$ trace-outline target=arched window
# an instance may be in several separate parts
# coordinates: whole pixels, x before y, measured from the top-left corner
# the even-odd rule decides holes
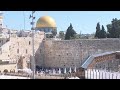
[[[19,49],[17,49],[17,53],[19,53]]]
[[[7,73],[9,71],[6,69],[2,72]]]

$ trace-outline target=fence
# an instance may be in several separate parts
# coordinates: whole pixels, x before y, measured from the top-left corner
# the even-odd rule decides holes
[[[89,69],[88,69],[86,70],[85,71],[85,79],[120,79],[120,72],[109,71],[109,72],[105,70]]]

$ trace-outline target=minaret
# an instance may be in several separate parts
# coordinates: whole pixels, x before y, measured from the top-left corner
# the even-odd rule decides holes
[[[4,12],[0,11],[0,28],[4,27],[3,26],[3,13]]]

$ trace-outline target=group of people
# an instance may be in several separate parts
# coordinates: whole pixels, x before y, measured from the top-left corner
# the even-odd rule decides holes
[[[43,67],[39,68],[36,68],[37,74],[46,74],[55,75],[68,73],[72,73],[76,72],[76,68],[44,68],[46,67],[42,68]]]

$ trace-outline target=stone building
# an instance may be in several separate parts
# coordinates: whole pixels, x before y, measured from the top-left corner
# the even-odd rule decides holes
[[[17,63],[15,62],[11,62],[8,60],[0,60],[0,72],[5,72],[5,71],[9,72],[14,71],[12,72],[17,72]]]
[[[16,62],[17,66],[17,70],[18,69],[30,68],[31,58],[30,58],[32,55],[32,37],[28,36],[30,37],[18,37],[16,34],[16,37],[14,33],[14,35],[12,34],[10,34],[9,40],[2,45],[1,44],[0,51],[1,49],[0,53],[1,51],[0,56],[0,60],[5,60],[12,61]],[[35,50],[35,54],[37,50],[38,50],[39,46],[42,41],[44,37],[44,32],[38,32],[36,33],[35,34],[35,45],[34,43],[35,48],[34,48]],[[6,66],[10,64],[9,63],[7,64],[6,65]],[[21,56],[22,58],[22,59],[20,58]],[[0,65],[1,67],[1,63]]]

